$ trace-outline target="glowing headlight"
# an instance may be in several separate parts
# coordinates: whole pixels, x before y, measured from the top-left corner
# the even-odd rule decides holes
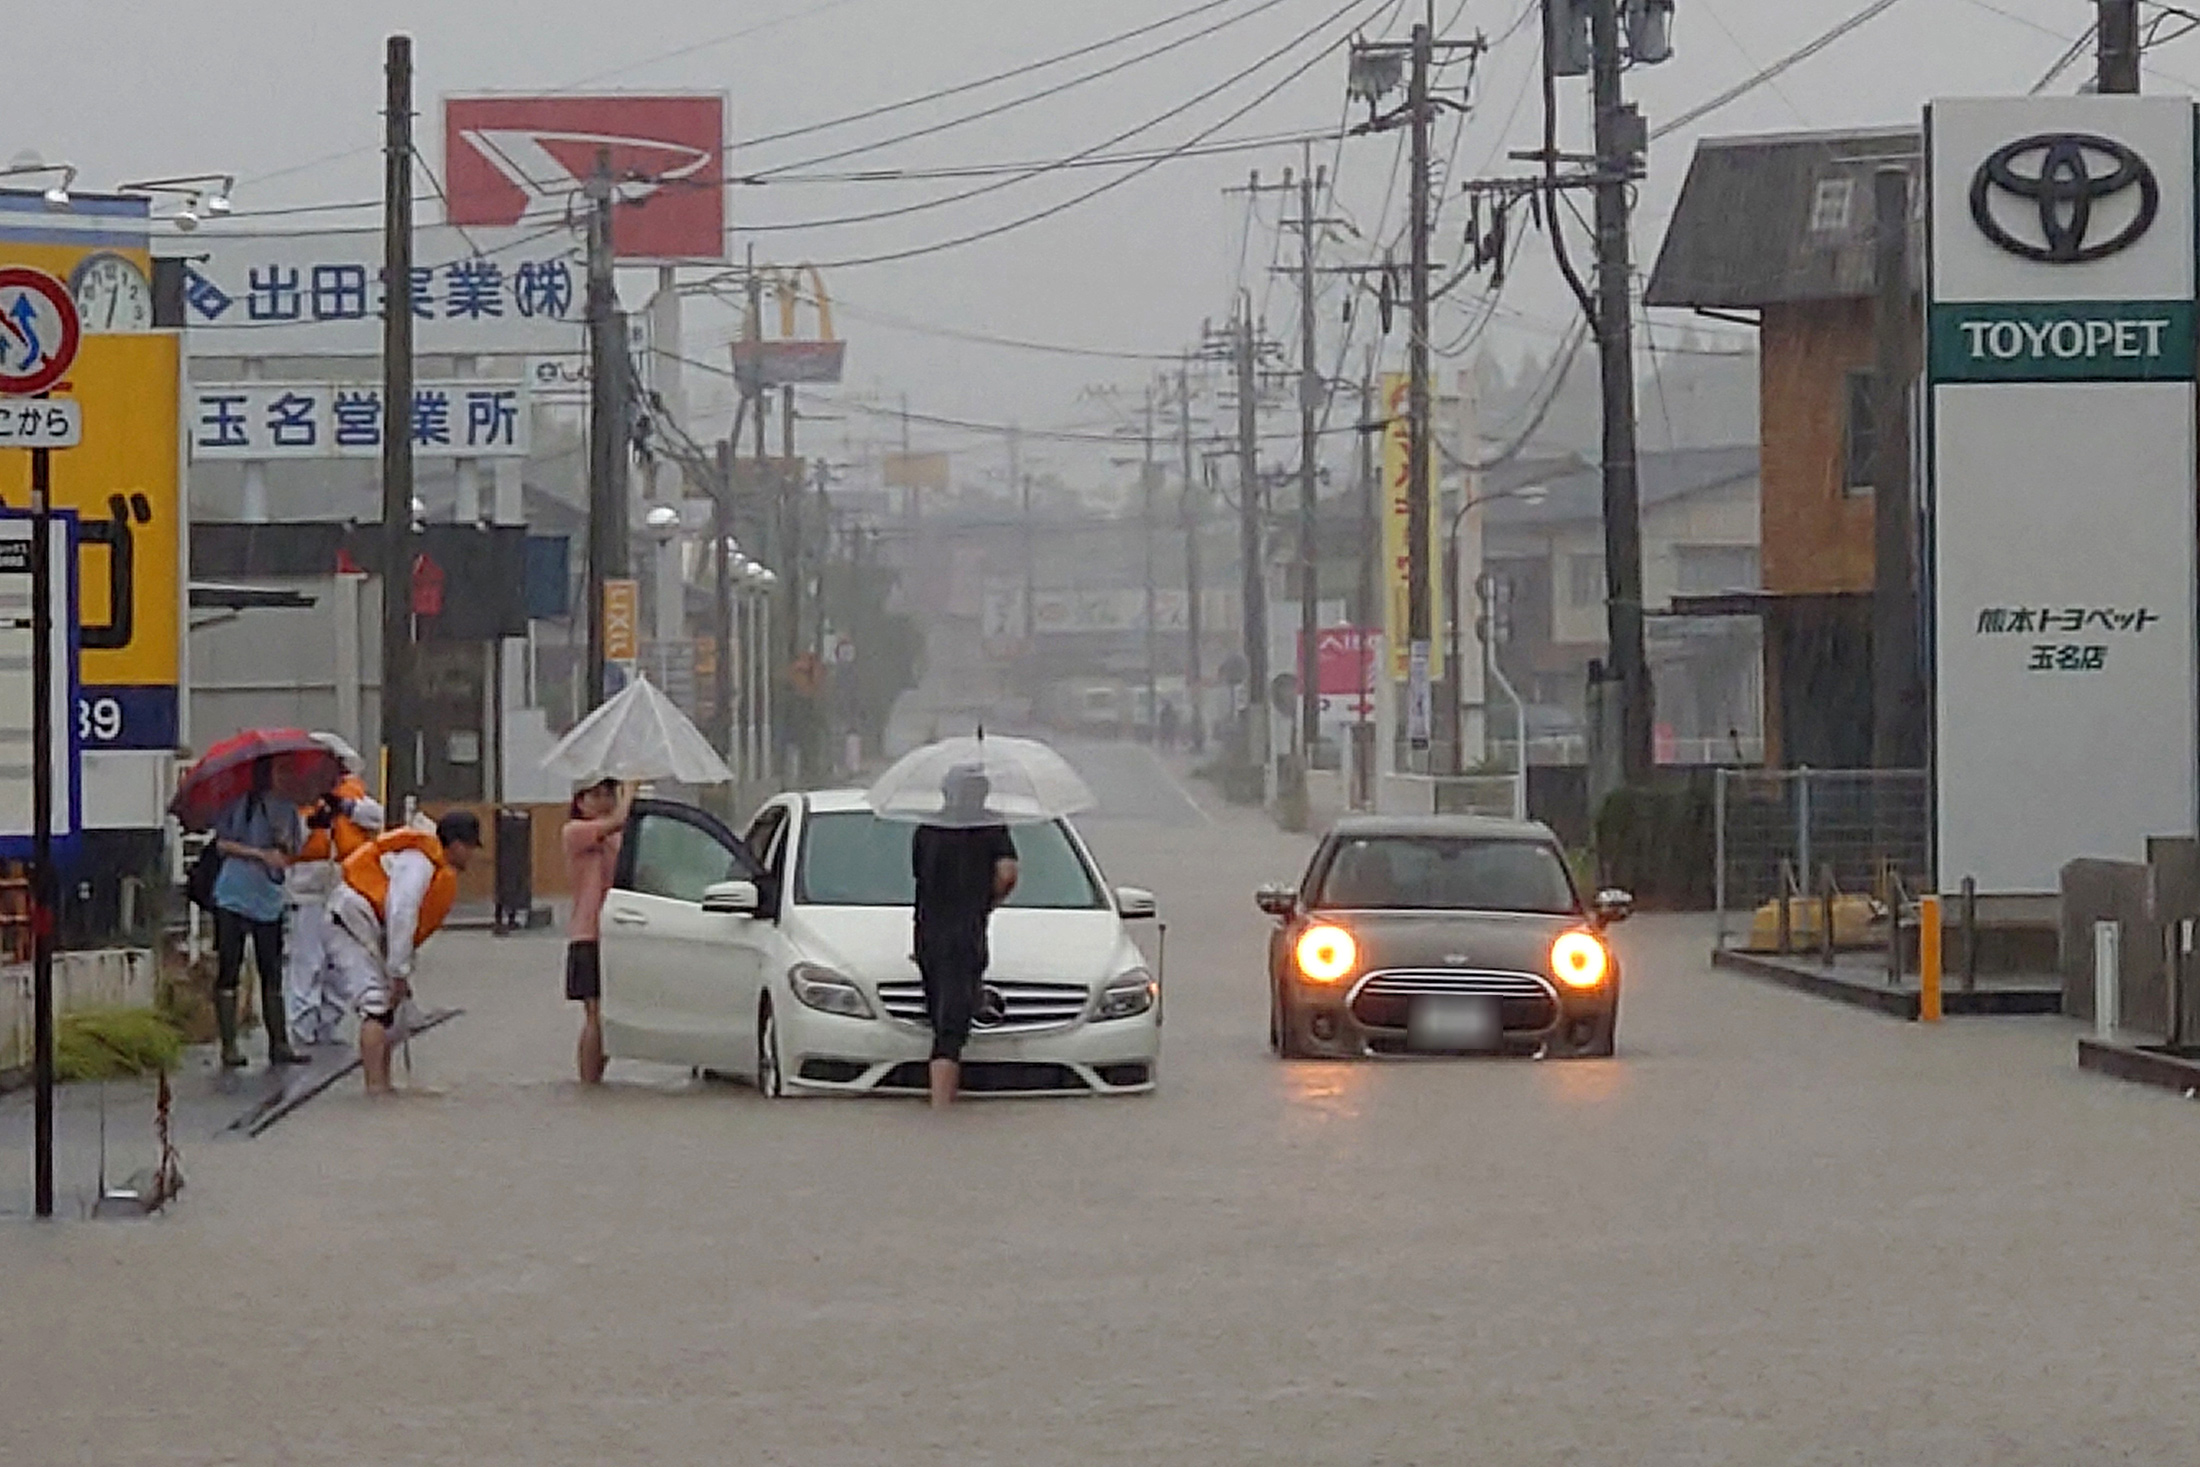
[[[1299,970],[1309,981],[1325,984],[1337,983],[1353,971],[1358,958],[1356,942],[1349,932],[1332,925],[1316,925],[1303,933],[1296,944],[1295,955]]]
[[[1157,994],[1157,984],[1149,972],[1139,967],[1117,977],[1102,990],[1093,1014],[1094,1021],[1122,1019],[1144,1014],[1153,1008]]]
[[[862,991],[848,979],[834,970],[813,964],[796,964],[789,972],[789,984],[796,998],[804,1005],[818,1011],[862,1019],[875,1017],[872,1008]]]
[[[1551,962],[1554,975],[1567,986],[1580,989],[1594,988],[1603,982],[1609,967],[1609,955],[1602,942],[1590,934],[1576,931],[1563,934],[1555,940],[1551,950]]]

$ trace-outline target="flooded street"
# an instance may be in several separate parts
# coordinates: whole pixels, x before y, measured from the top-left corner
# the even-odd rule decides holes
[[[1265,1051],[1254,873],[1291,874],[1305,847],[1234,812],[1203,813],[1141,752],[1085,761],[1104,806],[1086,825],[1113,879],[1154,885],[1170,918],[1163,1084],[1150,1099],[977,1103],[939,1117],[908,1101],[761,1101],[751,1092],[621,1064],[601,1095],[575,1088],[554,941],[451,936],[433,954],[422,987],[468,1014],[415,1046],[419,1081],[440,1093],[371,1108],[348,1083],[254,1142],[197,1145],[186,1157],[192,1188],[175,1216],[147,1225],[0,1229],[0,1261],[25,1306],[0,1347],[14,1460],[46,1464],[685,1461],[883,1463],[1628,1461],[2042,1463],[2176,1460],[2189,1436],[2200,1285],[2172,1257],[2200,1189],[2161,1165],[2192,1146],[2184,1103],[2077,1075],[2060,1021],[1975,1021],[1927,1032],[1709,971],[1701,923],[1648,917],[1621,931],[1628,986],[1617,1062],[1280,1064]]]

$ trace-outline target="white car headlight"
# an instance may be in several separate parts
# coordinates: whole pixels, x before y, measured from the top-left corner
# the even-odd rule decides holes
[[[871,1005],[861,990],[849,979],[836,971],[819,965],[802,963],[789,970],[789,984],[796,998],[804,1005],[821,1012],[862,1019],[876,1017]]]
[[[1094,1022],[1136,1017],[1153,1009],[1158,996],[1158,986],[1150,972],[1137,967],[1110,981],[1102,990],[1093,1013]]]

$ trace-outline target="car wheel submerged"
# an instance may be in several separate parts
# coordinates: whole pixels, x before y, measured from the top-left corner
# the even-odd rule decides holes
[[[786,1093],[784,1075],[781,1066],[776,1021],[772,1004],[767,997],[760,1005],[757,1028],[758,1048],[755,1074],[757,1091],[763,1098],[773,1100],[784,1098]]]

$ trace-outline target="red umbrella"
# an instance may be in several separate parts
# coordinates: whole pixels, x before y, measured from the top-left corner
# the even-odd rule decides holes
[[[264,729],[244,731],[211,747],[184,776],[168,809],[187,831],[207,831],[222,812],[263,786],[260,770],[265,765],[265,786],[286,800],[305,805],[333,789],[346,772],[339,754],[302,729]]]

